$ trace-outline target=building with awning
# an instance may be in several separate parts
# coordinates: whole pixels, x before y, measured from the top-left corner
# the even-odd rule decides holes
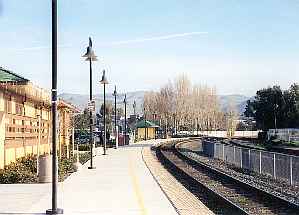
[[[154,123],[154,122],[148,120],[144,120],[144,119],[136,123],[137,135],[137,140],[143,140],[154,139],[156,138],[156,134],[159,127],[159,126]]]

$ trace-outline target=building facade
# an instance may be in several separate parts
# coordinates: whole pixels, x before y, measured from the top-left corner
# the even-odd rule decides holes
[[[143,140],[154,139],[156,138],[157,130],[160,127],[158,126],[152,122],[147,120],[140,120],[136,125],[137,130],[136,134],[137,136],[137,140]]]
[[[59,155],[60,159],[63,155],[64,156],[68,158],[70,157],[71,145],[74,146],[72,143],[71,138],[74,133],[73,115],[79,112],[79,110],[74,106],[60,99],[58,101],[58,120],[59,124],[58,133],[59,141],[58,139],[59,147]]]
[[[0,67],[0,168],[5,168],[3,167],[17,160],[15,159],[29,155],[39,155],[47,153],[50,153],[51,149],[51,101],[50,93],[46,90],[33,85],[30,81],[10,71]],[[59,115],[63,116],[64,123],[61,123],[60,129],[62,132],[58,142],[61,146],[59,149],[65,148],[63,144],[69,144],[69,139],[70,133],[68,132],[71,128],[65,128],[64,126],[67,118],[69,118],[72,113],[67,106],[60,102]]]

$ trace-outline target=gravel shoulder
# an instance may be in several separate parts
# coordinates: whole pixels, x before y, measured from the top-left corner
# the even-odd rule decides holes
[[[156,155],[152,152],[150,148],[143,148],[142,152],[143,160],[158,184],[176,210],[178,214],[183,215],[197,214],[200,215],[210,215],[215,214],[211,211],[200,201],[189,191],[170,174],[157,159]]]
[[[270,177],[242,169],[236,167],[232,165],[227,164],[223,161],[207,157],[202,153],[199,146],[198,147],[198,142],[196,143],[181,144],[180,148],[184,149],[189,150],[192,154],[193,159],[205,163],[205,164],[223,172],[230,175],[251,185],[266,191],[274,194],[294,203],[299,204],[299,186],[291,186],[286,183],[282,181],[274,180]],[[195,147],[197,149],[194,152]]]

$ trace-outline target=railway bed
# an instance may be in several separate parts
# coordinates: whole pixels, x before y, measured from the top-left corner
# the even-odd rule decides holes
[[[210,167],[191,158],[187,152],[179,147],[181,144],[187,142],[178,142],[180,143],[163,144],[156,149],[156,155],[164,166],[186,187],[216,214],[267,214],[277,214],[281,215],[288,214],[299,214],[299,209],[298,205],[280,198],[236,179],[211,167]],[[190,142],[193,140],[187,140]]]

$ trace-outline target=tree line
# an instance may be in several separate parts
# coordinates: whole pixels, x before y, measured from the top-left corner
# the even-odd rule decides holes
[[[252,99],[247,101],[246,109],[245,110],[244,115],[248,117],[253,117],[256,121],[256,125],[258,129],[266,130],[270,129],[287,128],[299,128],[299,87],[298,83],[294,83],[286,90],[281,90],[280,86],[276,85],[272,87],[265,88],[257,91],[255,97]]]
[[[158,92],[151,91],[145,94],[143,107],[144,109],[144,116],[148,119],[158,122],[163,129],[168,131],[172,129],[178,131],[182,130],[186,131],[205,130],[215,130],[232,129],[236,126],[234,122],[238,115],[232,104],[231,107],[226,114],[220,109],[220,103],[215,88],[206,86],[207,85],[192,84],[186,75],[180,75],[172,81],[170,81],[160,88]]]

